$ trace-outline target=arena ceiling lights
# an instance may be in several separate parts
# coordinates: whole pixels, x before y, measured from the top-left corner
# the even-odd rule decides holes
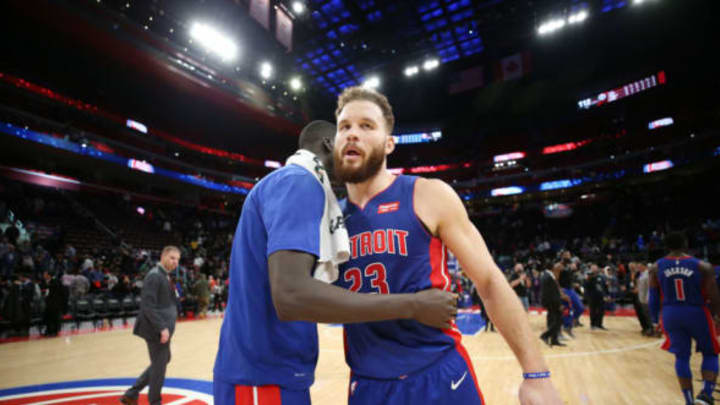
[[[293,12],[297,15],[299,15],[303,14],[305,10],[305,6],[302,2],[298,1],[294,1],[292,4],[292,8]]]
[[[214,28],[206,24],[196,22],[192,24],[190,32],[191,38],[196,41],[205,48],[208,52],[216,54],[223,62],[230,62],[236,59],[238,51],[236,44],[226,35]]]
[[[294,91],[298,91],[302,89],[302,82],[299,77],[292,77],[289,82],[290,88]]]
[[[558,18],[552,19],[540,25],[537,32],[541,35],[545,35],[560,30],[568,25],[572,25],[576,24],[581,23],[587,19],[589,15],[586,10],[582,10],[570,14],[565,18]]]
[[[408,66],[404,71],[405,76],[410,77],[411,77],[419,73],[419,67],[414,65],[412,66]]]
[[[269,79],[271,78],[273,73],[273,69],[272,65],[268,62],[263,62],[260,66],[260,76],[265,80]]]
[[[406,67],[403,72],[406,77],[412,77],[420,73],[421,69],[427,72],[433,71],[439,67],[441,63],[439,59],[435,58],[427,59],[420,65],[411,65]]]
[[[427,59],[423,64],[423,69],[426,71],[430,71],[436,69],[439,65],[440,63],[438,59]]]
[[[372,76],[366,79],[362,86],[366,88],[372,89],[376,89],[379,88],[380,84],[380,80],[378,76]]]

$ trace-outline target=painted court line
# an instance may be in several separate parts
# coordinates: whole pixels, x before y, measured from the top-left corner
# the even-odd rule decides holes
[[[121,390],[116,392],[106,393],[84,395],[78,396],[74,396],[67,398],[63,398],[52,400],[37,402],[28,405],[48,405],[58,403],[70,403],[73,401],[84,399],[91,399],[96,398],[117,396],[121,394]]]
[[[180,405],[197,400],[199,398],[192,397],[188,397],[186,398],[181,398],[171,402],[166,403],[166,405]]]
[[[608,349],[603,349],[594,351],[574,352],[568,353],[546,354],[543,356],[546,358],[558,358],[579,357],[597,355],[619,353],[642,349],[660,345],[663,341],[663,338],[652,342],[635,345],[624,347]],[[472,360],[515,360],[515,356],[471,356]]]

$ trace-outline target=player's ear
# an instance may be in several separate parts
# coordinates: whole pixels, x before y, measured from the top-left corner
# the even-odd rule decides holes
[[[322,138],[322,143],[323,147],[327,153],[331,153],[333,152],[334,144],[334,139],[330,138]]]
[[[395,142],[394,137],[390,134],[386,136],[385,147],[385,154],[386,156],[390,154],[394,151],[395,147]]]

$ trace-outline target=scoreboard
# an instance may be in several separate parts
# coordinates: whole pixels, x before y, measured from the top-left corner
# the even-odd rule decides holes
[[[623,98],[637,94],[666,83],[666,76],[664,70],[644,78],[631,83],[626,84],[620,87],[602,92],[593,97],[584,99],[578,102],[579,109],[589,109],[593,107],[597,107],[614,102]]]

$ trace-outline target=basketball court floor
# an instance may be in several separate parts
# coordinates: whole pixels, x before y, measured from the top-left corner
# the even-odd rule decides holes
[[[108,331],[0,344],[0,405],[49,404],[117,404],[122,391],[149,363],[145,341],[132,335],[131,328],[118,328]],[[681,404],[682,400],[675,377],[673,356],[659,349],[661,339],[641,337],[637,320],[633,317],[605,317],[605,325],[610,331],[591,331],[586,327],[576,329],[576,339],[569,341],[567,347],[551,349],[540,342],[552,372],[554,381],[566,404]],[[212,368],[216,352],[221,318],[179,322],[171,345],[172,359],[168,367],[163,403],[182,404],[211,404]],[[499,333],[481,332],[462,338],[472,359],[486,402],[492,405],[518,404],[517,390],[521,381],[521,370]],[[341,327],[319,325],[320,357],[311,394],[314,405],[346,404],[349,368],[344,363]],[[538,336],[543,330],[545,316],[531,313],[529,321]],[[694,377],[699,377],[699,356],[693,356],[692,366]],[[587,326],[590,320],[583,316],[582,322]],[[143,396],[140,403],[147,404],[147,399]],[[696,393],[700,386],[696,381]]]

